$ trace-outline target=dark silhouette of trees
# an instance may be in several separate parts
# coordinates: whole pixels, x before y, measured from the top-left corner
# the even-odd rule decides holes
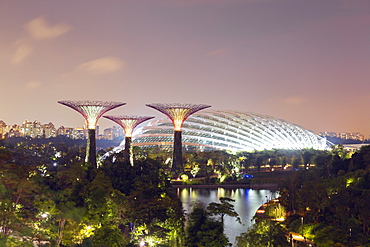
[[[212,202],[208,205],[207,209],[210,215],[216,215],[220,217],[220,221],[223,227],[224,225],[224,217],[226,216],[235,217],[237,222],[241,223],[241,221],[239,217],[237,212],[234,209],[234,205],[230,203],[232,202],[236,202],[233,199],[225,197],[219,197],[220,203]]]
[[[71,147],[61,144],[54,145],[19,144],[0,147],[0,245],[4,247],[6,242],[13,246],[33,246],[32,242],[47,243],[53,246],[127,246],[130,241],[137,244],[139,239],[154,238],[163,244],[171,246],[182,246],[183,226],[183,214],[181,202],[175,192],[170,186],[169,179],[164,172],[161,162],[143,157],[135,161],[135,166],[127,165],[122,154],[117,154],[107,158],[99,168],[95,170],[94,179],[90,181],[84,159],[84,149],[79,147]]]
[[[367,246],[370,233],[369,224],[370,214],[366,207],[370,202],[370,150],[369,146],[364,146],[351,157],[340,147],[334,147],[332,152],[317,152],[313,159],[316,164],[315,168],[307,170],[298,171],[292,176],[279,185],[281,194],[280,202],[290,210],[293,219],[294,215],[298,215],[294,221],[288,218],[287,223],[288,229],[298,232],[303,232],[320,246]],[[301,219],[304,219],[304,229],[298,228],[303,226],[299,223]]]
[[[185,246],[190,247],[198,247],[202,246],[209,247],[223,247],[228,245],[228,239],[224,233],[223,224],[219,221],[213,219],[209,217],[209,213],[206,208],[205,204],[199,201],[193,203],[192,210],[189,215],[186,229]]]

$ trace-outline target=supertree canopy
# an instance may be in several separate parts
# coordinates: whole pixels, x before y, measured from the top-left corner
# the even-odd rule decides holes
[[[88,129],[95,129],[97,124],[98,119],[105,113],[108,111],[118,107],[126,104],[126,103],[111,101],[99,101],[89,100],[75,101],[68,100],[64,101],[58,101],[58,103],[62,104],[71,108],[79,112],[85,118]]]
[[[146,104],[146,106],[150,107],[159,111],[168,116],[172,120],[174,127],[174,135],[173,156],[172,171],[174,176],[179,176],[183,169],[182,150],[182,138],[181,133],[183,122],[191,115],[196,112],[206,108],[211,107],[209,105],[199,104],[194,104],[166,103],[155,103],[151,104]]]
[[[124,130],[125,134],[125,150],[124,152],[126,161],[130,161],[131,165],[133,165],[132,148],[131,141],[132,143],[132,133],[135,127],[139,125],[141,123],[150,119],[154,118],[155,117],[141,116],[102,116],[113,121],[120,125]]]
[[[181,131],[182,125],[183,123],[189,116],[198,111],[210,107],[210,105],[196,104],[190,104],[170,103],[154,103],[150,104],[146,104],[146,106],[153,108],[161,112],[169,117],[172,121],[174,125],[174,130],[177,131]]]
[[[155,117],[143,116],[102,116],[113,121],[120,125],[124,130],[125,134],[125,137],[132,137],[132,133],[135,127],[142,123],[143,122],[153,118]]]
[[[102,115],[108,111],[118,107],[126,104],[126,103],[110,101],[97,101],[89,100],[75,101],[68,100],[64,101],[58,101],[58,103],[62,104],[71,108],[79,112],[85,118],[87,127],[89,128],[88,135],[88,141],[86,151],[86,155],[85,162],[91,164],[91,168],[96,168],[96,144],[95,131],[97,123],[99,119]],[[89,176],[92,180],[92,172],[90,169]]]

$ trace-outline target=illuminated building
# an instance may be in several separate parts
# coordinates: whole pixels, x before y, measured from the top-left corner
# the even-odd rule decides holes
[[[129,161],[132,166],[133,164],[132,147],[131,142],[132,144],[132,135],[134,128],[143,122],[153,118],[155,117],[137,116],[104,116],[104,117],[113,121],[120,125],[124,130],[125,134],[125,149],[124,153],[125,161]]]
[[[182,149],[182,127],[185,120],[194,113],[206,108],[211,107],[208,105],[198,104],[183,104],[175,103],[171,104],[161,103],[154,103],[152,104],[146,104],[146,106],[150,107],[159,111],[166,115],[172,122],[174,128],[173,147],[173,157],[172,170],[174,173],[174,175],[178,175],[183,170]]]
[[[17,137],[22,137],[23,135],[23,133],[22,126],[15,124],[13,125],[7,125],[6,130],[6,134],[4,135],[6,138]]]
[[[7,126],[5,122],[1,120],[0,121],[0,139],[3,138],[4,138],[4,136],[6,133],[6,128]]]
[[[108,111],[118,107],[126,104],[127,103],[108,101],[99,101],[85,100],[83,101],[58,101],[58,103],[62,104],[71,108],[75,110],[81,114],[85,118],[88,131],[88,141],[86,151],[86,156],[85,161],[90,164],[91,164],[93,168],[96,168],[96,129],[97,123],[99,119],[102,115]]]
[[[215,150],[248,151],[261,150],[284,149],[299,149],[310,148],[322,150],[330,147],[331,143],[327,142],[326,137],[321,137],[312,132],[301,127],[283,120],[260,114],[245,112],[214,110],[204,110],[189,117],[182,127],[182,142],[185,149],[206,151]],[[151,121],[145,126],[135,131],[133,142],[133,146],[152,147],[158,147],[167,149],[171,149],[173,145],[173,131],[171,122],[165,119]]]
[[[104,129],[103,134],[99,135],[99,139],[113,140],[120,137],[124,136],[124,132],[122,128],[115,126],[110,127],[112,128],[108,128]]]
[[[50,122],[47,124],[45,124],[41,125],[41,126],[43,133],[43,137],[48,138],[57,136],[56,135],[56,129],[54,125]]]
[[[41,137],[42,137],[43,133],[41,126],[41,123],[38,121],[30,122],[32,121],[25,120],[22,125],[22,128],[23,136],[28,136],[32,138]]]

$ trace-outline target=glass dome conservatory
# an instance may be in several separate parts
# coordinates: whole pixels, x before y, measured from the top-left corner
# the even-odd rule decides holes
[[[325,138],[319,136],[314,133],[299,126],[280,119],[254,113],[233,111],[215,110],[204,110],[190,116],[183,124],[182,135],[182,139],[183,147],[188,150],[229,150],[234,151],[241,150],[246,151],[280,149],[302,149],[306,148],[321,149],[326,149],[330,145]],[[173,124],[168,118],[151,120],[146,126],[137,128],[133,136],[133,146],[149,147],[157,147],[167,149],[172,149],[173,141]]]

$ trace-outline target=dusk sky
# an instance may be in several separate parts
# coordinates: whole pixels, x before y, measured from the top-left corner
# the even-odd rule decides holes
[[[158,112],[144,105],[148,103],[191,103],[212,105],[211,109],[234,110],[263,114],[282,119],[318,133],[322,131],[345,132],[362,132],[368,139],[370,131],[370,0],[152,0],[53,0],[0,0],[0,119],[7,124],[21,124],[26,119],[32,121],[37,120],[44,124],[50,122],[67,127],[82,127],[84,120],[79,113],[56,102],[60,100],[91,100],[120,101],[128,104],[106,113],[109,115],[137,115],[165,117]],[[99,123],[102,129],[115,125],[111,120],[100,118]]]

